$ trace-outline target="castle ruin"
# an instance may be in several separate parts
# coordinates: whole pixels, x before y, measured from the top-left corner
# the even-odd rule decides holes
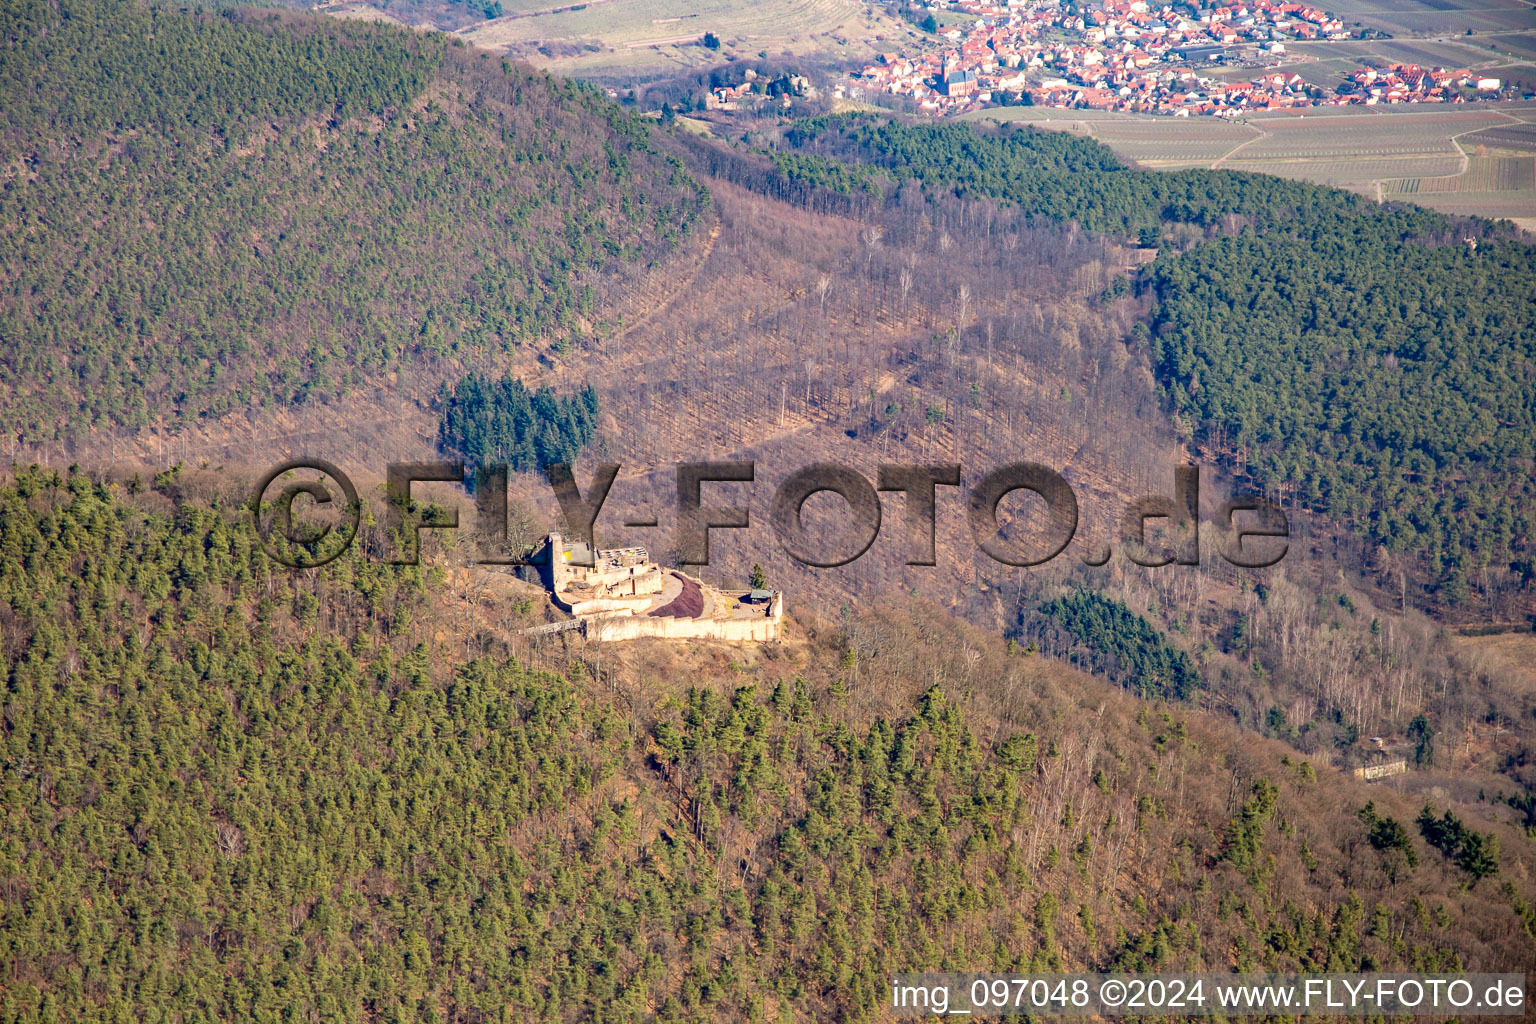
[[[646,549],[639,547],[593,550],[582,541],[567,541],[560,533],[550,533],[538,560],[545,571],[544,581],[556,606],[579,620],[586,635],[599,640],[621,640],[648,637],[667,639],[710,639],[740,642],[762,642],[778,640],[783,613],[782,592],[770,590],[723,591],[677,569],[664,568],[651,560]]]

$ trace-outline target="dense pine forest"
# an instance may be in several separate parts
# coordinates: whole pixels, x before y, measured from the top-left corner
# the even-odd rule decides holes
[[[784,134],[792,153],[776,157],[776,168],[789,187],[818,188],[878,205],[912,180],[933,192],[997,199],[1042,219],[1124,234],[1162,250],[1136,284],[1153,299],[1149,320],[1128,340],[1145,350],[1184,429],[1270,491],[1329,514],[1361,535],[1430,580],[1439,602],[1459,606],[1489,570],[1528,583],[1536,576],[1529,539],[1536,535],[1531,461],[1536,430],[1536,249],[1511,239],[1507,227],[1462,220],[1410,206],[1379,207],[1352,193],[1260,175],[1204,170],[1154,173],[1126,169],[1102,144],[1063,133],[1020,129],[985,131],[961,124],[909,125],[862,115],[801,121]]]
[[[1092,682],[941,617],[897,613],[864,620],[859,660],[843,657],[843,630],[813,624],[809,646],[741,658],[598,665],[578,648],[515,653],[496,616],[470,620],[443,570],[390,565],[370,554],[376,538],[323,569],[294,573],[268,562],[226,478],[195,472],[151,487],[30,469],[0,489],[0,1022],[153,1020],[570,1021],[867,1020],[876,1012],[892,969],[1519,969],[1536,947],[1528,854],[1444,816],[1412,832],[1414,805],[1383,791],[1363,818],[1345,782],[1166,707],[1108,694]],[[686,671],[692,685],[654,685]]]
[[[1201,685],[1200,674],[1187,653],[1170,643],[1154,625],[1119,602],[1092,591],[1081,590],[1046,603],[1039,611],[1073,641],[1069,646],[1069,659],[1077,661],[1077,650],[1084,652],[1083,662],[1144,697],[1182,701]]]
[[[602,331],[594,271],[621,262],[651,259],[672,249],[709,202],[706,191],[650,145],[648,128],[590,89],[516,67],[431,34],[261,10],[192,14],[108,0],[27,0],[0,10],[0,161],[5,169],[0,195],[0,332],[0,447],[206,417],[347,395],[382,374],[510,347],[532,336],[559,338]]]
[[[1513,571],[1527,583],[1536,575],[1530,541],[1536,534],[1536,481],[1530,471],[1536,435],[1536,251],[1516,242],[1447,245],[1389,244],[1345,224],[1337,234],[1306,239],[1245,234],[1222,239],[1153,265],[1147,282],[1159,299],[1151,330],[1153,357],[1177,407],[1192,428],[1270,487],[1292,486],[1308,504],[1352,526],[1397,555],[1422,557],[1447,603],[1464,604],[1479,573]]]
[[[440,401],[443,411],[438,440],[439,450],[456,456],[471,466],[506,465],[519,472],[528,472],[553,463],[572,463],[594,437],[599,399],[589,386],[576,397],[557,397],[548,387],[531,391],[515,376],[493,381],[473,372],[450,389],[445,386]]]

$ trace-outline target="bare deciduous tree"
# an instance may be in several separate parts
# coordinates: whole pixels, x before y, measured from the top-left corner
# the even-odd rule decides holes
[[[950,349],[952,354],[958,344],[961,335],[965,327],[972,295],[969,283],[962,283],[959,288],[957,296],[957,312],[955,328],[951,338]]]
[[[885,230],[882,225],[874,224],[865,227],[861,233],[861,240],[865,248],[865,274],[869,273],[870,263],[884,236]]]

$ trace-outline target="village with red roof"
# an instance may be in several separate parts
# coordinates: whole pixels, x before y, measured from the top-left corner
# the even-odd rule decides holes
[[[1498,98],[1501,82],[1467,70],[1404,64],[1358,69],[1328,87],[1307,80],[1286,64],[1287,43],[1350,38],[1338,16],[1304,4],[1256,0],[1241,4],[1154,6],[1143,0],[1106,0],[1092,9],[1068,6],[1056,0],[960,0],[930,8],[937,13],[962,14],[976,18],[968,28],[953,27],[939,34],[951,45],[915,56],[889,52],[854,74],[855,83],[844,87],[855,99],[866,90],[909,99],[924,111],[945,116],[1002,104],[1152,113],[1232,117],[1255,111],[1350,104],[1464,102],[1469,98]],[[1256,69],[1247,81],[1225,81],[1210,74],[1221,66]]]

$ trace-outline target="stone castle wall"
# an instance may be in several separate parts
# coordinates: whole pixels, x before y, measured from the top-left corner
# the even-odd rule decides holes
[[[585,620],[586,635],[591,639],[615,641],[648,637],[666,639],[709,639],[733,642],[765,642],[778,640],[781,618],[768,616],[740,619],[654,617],[630,615],[591,617]]]

